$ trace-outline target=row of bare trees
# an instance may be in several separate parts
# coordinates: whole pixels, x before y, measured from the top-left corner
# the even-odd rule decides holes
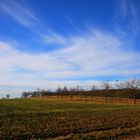
[[[24,98],[29,97],[46,96],[60,95],[63,99],[64,96],[70,95],[71,99],[73,98],[73,95],[77,95],[92,96],[112,97],[118,97],[133,98],[134,102],[134,104],[136,104],[136,100],[140,98],[140,80],[135,78],[134,79],[123,81],[117,81],[114,83],[105,81],[101,83],[100,87],[98,87],[94,85],[89,89],[87,90],[82,88],[78,86],[74,88],[67,88],[66,86],[62,87],[58,87],[58,89],[56,91],[44,90],[37,89],[36,91],[26,91],[22,93],[22,97]]]
[[[116,86],[116,90],[119,91],[120,89],[123,90],[130,92],[132,96],[130,97],[133,97],[134,100],[134,104],[136,104],[136,99],[140,97],[140,80],[135,78],[133,79],[120,82],[117,81]],[[103,81],[102,86],[106,93],[107,91],[107,94],[109,90],[112,89],[112,85],[108,82],[104,82]]]
[[[134,99],[134,104],[136,104],[136,99],[139,97],[140,93],[140,80],[139,80],[135,78],[135,79],[130,80],[123,82],[121,82],[118,86],[119,88],[124,89],[129,89],[127,90],[131,91],[132,94]]]

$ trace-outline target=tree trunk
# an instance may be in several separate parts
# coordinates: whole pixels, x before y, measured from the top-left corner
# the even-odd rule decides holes
[[[134,95],[134,106],[136,103],[136,95]]]

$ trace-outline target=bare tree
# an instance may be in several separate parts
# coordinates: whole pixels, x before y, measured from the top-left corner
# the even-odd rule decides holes
[[[118,102],[120,102],[121,98],[120,97],[122,96],[119,95],[120,85],[119,87],[120,83],[119,80],[116,80],[115,86],[114,84],[116,90],[116,94]]]
[[[61,100],[63,100],[63,96],[64,92],[63,94],[63,88],[59,86],[58,85],[58,89],[56,91],[58,95],[61,95]]]
[[[133,79],[129,79],[131,80],[124,81],[119,84],[119,87],[122,89],[127,89],[132,92],[134,100],[134,104],[136,104],[136,100],[138,96],[140,88],[140,80],[139,80],[135,78]]]
[[[68,90],[67,86],[64,86],[63,88],[63,92],[66,93],[68,92]]]
[[[93,91],[97,90],[96,84],[95,86],[94,84],[91,88],[91,91]]]
[[[74,100],[73,99],[73,94],[75,93],[76,89],[75,88],[71,88],[71,86],[69,92],[70,90],[70,101]]]
[[[91,99],[93,102],[94,93],[95,93],[97,89],[96,85],[93,85],[91,88],[91,92],[92,90],[91,95]]]
[[[107,81],[103,81],[105,82],[102,82],[101,88],[102,87],[105,93],[105,101],[107,104],[107,99],[109,91],[112,87],[110,83]]]
[[[107,82],[105,81],[101,83],[103,84],[101,85],[104,90],[109,90],[113,87],[112,86],[107,80]]]

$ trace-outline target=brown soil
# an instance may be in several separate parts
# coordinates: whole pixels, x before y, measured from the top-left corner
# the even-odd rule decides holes
[[[140,140],[140,136],[138,136],[134,137],[125,138],[122,140]]]

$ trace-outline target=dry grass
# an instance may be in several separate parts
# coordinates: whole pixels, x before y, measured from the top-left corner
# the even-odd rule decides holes
[[[43,100],[54,101],[68,102],[81,103],[87,103],[102,104],[120,104],[118,105],[123,104],[134,104],[134,100],[129,98],[125,98],[111,97],[99,97],[91,96],[93,97],[89,96],[44,96],[42,97],[33,97],[33,99]],[[140,99],[137,99],[136,104],[139,105],[140,105]]]

